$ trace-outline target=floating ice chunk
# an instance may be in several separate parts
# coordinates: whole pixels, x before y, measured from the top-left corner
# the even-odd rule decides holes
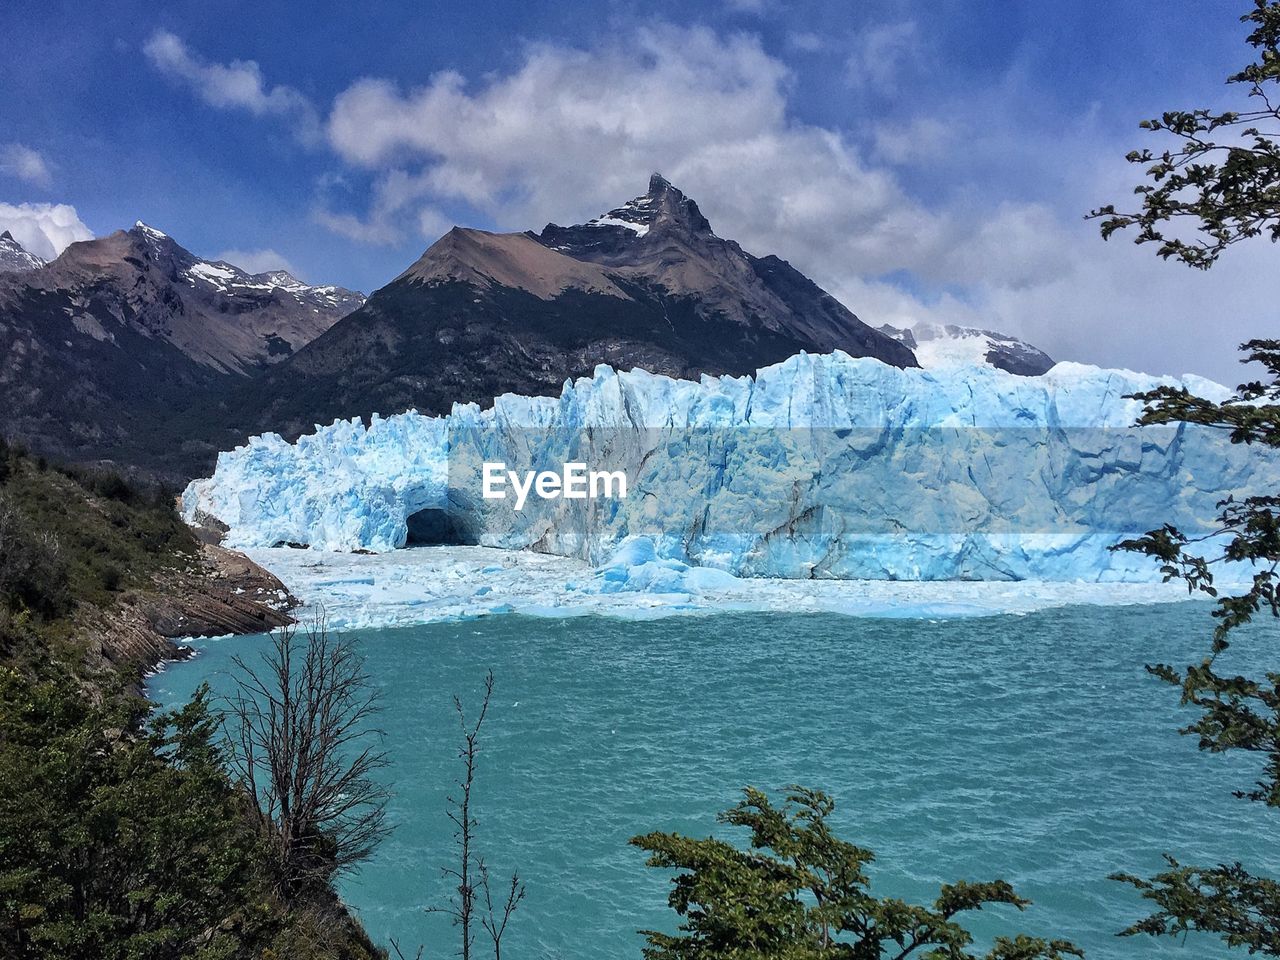
[[[322,571],[311,552],[286,549],[249,550],[250,557],[279,577],[305,605],[296,614],[304,619],[322,609],[329,627],[342,630],[400,626],[514,613],[555,618],[601,615],[632,620],[729,612],[830,613],[856,617],[939,619],[1025,613],[1073,604],[1117,605],[1186,601],[1189,595],[1182,585],[1161,583],[937,582],[741,579],[704,568],[690,567],[679,590],[664,593],[638,589],[597,589],[603,578],[580,560],[475,547],[425,547],[373,555],[330,554]],[[567,589],[575,582],[585,584],[582,590]]]

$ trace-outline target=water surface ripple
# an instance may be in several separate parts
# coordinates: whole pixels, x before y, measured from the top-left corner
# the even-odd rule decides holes
[[[1146,660],[1188,663],[1204,651],[1209,620],[1205,604],[1068,608],[1027,615],[941,621],[746,614],[634,623],[598,617],[557,620],[511,616],[356,633],[386,701],[381,723],[393,756],[395,834],[343,891],[376,939],[427,944],[427,957],[454,951],[448,920],[421,912],[449,895],[439,870],[453,852],[444,801],[457,770],[452,692],[474,704],[487,666],[497,674],[497,696],[486,730],[476,799],[481,848],[498,876],[518,867],[530,891],[503,946],[509,957],[639,958],[642,927],[672,928],[665,877],[646,869],[627,837],[653,829],[724,833],[712,821],[746,783],[774,790],[794,781],[824,788],[837,798],[841,834],[876,850],[874,890],[913,899],[931,898],[944,880],[1003,877],[1036,902],[1023,914],[1004,909],[983,912],[973,926],[982,937],[1019,931],[1074,939],[1094,958],[1227,956],[1213,941],[1118,940],[1113,934],[1143,913],[1136,894],[1105,878],[1111,871],[1156,872],[1166,850],[1191,863],[1243,859],[1258,870],[1278,868],[1267,811],[1228,796],[1253,778],[1242,758],[1204,755],[1174,730],[1191,715],[1176,708],[1176,692],[1144,674]],[[222,688],[230,656],[262,644],[261,637],[199,642],[203,655],[153,678],[152,695],[169,704],[185,698],[203,678]],[[1238,667],[1280,652],[1275,631],[1258,631],[1231,651]]]

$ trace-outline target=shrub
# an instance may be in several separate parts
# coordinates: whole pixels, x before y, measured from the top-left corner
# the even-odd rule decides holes
[[[48,532],[35,533],[6,498],[0,497],[0,606],[15,611],[26,609],[48,618],[57,617],[69,611],[72,606],[68,565],[57,537]]]
[[[112,564],[104,567],[100,572],[102,585],[104,589],[110,592],[116,592],[120,587],[123,578],[123,574],[119,567]]]
[[[216,719],[203,688],[189,705],[142,726],[148,718],[138,701],[93,705],[66,674],[37,679],[0,667],[0,829],[0,884],[6,908],[0,915],[0,956],[24,960],[76,960],[88,957],[168,960],[259,955],[253,943],[270,932],[254,930],[273,912],[260,869],[259,841],[242,813],[243,800],[221,766]]]
[[[645,960],[706,960],[715,956],[738,960],[849,960],[853,958],[910,957],[979,960],[971,950],[974,939],[960,915],[1000,903],[1020,910],[1029,903],[1003,881],[945,883],[932,905],[911,905],[897,899],[873,897],[866,869],[874,858],[872,852],[836,837],[828,821],[835,802],[820,791],[792,786],[781,805],[775,805],[763,792],[747,787],[743,801],[717,818],[725,824],[749,829],[749,850],[715,838],[695,839],[672,833],[653,833],[633,838],[630,843],[649,853],[648,866],[675,871],[668,903],[683,920],[676,935],[646,930]],[[1014,938],[996,937],[984,960],[1067,960],[1084,956],[1071,942],[1018,935]]]

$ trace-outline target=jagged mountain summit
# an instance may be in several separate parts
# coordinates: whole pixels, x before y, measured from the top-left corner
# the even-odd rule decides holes
[[[12,235],[10,231],[6,230],[0,234],[0,273],[20,273],[37,269],[45,265],[46,261],[28,251]]]
[[[909,329],[883,325],[878,330],[911,348],[921,366],[929,370],[965,366],[988,366],[1021,376],[1039,376],[1049,371],[1056,363],[1047,353],[1032,345],[1009,335],[993,331],[949,324],[918,323]]]
[[[91,330],[97,340],[110,340],[119,324],[133,325],[150,337],[169,343],[195,362],[222,372],[244,374],[287,357],[365,301],[362,294],[336,287],[308,287],[281,270],[273,274],[250,274],[229,263],[198,258],[164,233],[140,221],[130,230],[71,245],[43,270],[22,277],[19,295],[66,296],[65,310],[82,331]]]
[[[431,246],[422,257],[358,310],[266,375],[249,400],[258,417],[255,427],[293,435],[334,418],[403,411],[446,412],[456,402],[488,402],[498,394],[556,395],[566,379],[589,374],[600,363],[686,378],[707,374],[745,374],[798,353],[839,349],[904,368],[918,365],[909,347],[871,327],[785,261],[775,256],[756,257],[715,233],[695,202],[656,173],[645,194],[587,223],[564,227],[550,223],[540,232],[500,233],[457,227]]]
[[[855,356],[872,356],[897,366],[915,366],[907,352],[893,348],[840,303],[781,258],[773,255],[757,257],[745,252],[735,241],[718,238],[696,204],[659,174],[654,174],[644,195],[582,225],[567,227],[549,224],[536,239],[558,252],[617,271],[620,275],[660,286],[671,295],[695,298],[703,315],[721,314],[746,327],[755,326],[808,342],[821,351],[839,348]]]
[[[162,232],[139,222],[132,229],[70,245],[56,260],[28,271],[0,273],[0,404],[8,413],[4,430],[47,452],[75,459],[112,459],[180,474],[207,460],[215,448],[201,439],[215,415],[210,409],[250,377],[293,353],[365,301],[360,294],[337,287],[310,287],[285,274],[250,274],[226,262],[202,260]],[[193,426],[182,421],[185,411],[192,411]]]

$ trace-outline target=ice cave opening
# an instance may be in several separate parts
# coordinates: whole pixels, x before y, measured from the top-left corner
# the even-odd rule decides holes
[[[447,510],[438,508],[425,508],[406,517],[407,531],[405,547],[422,546],[452,546],[475,545],[478,541],[459,517]]]

